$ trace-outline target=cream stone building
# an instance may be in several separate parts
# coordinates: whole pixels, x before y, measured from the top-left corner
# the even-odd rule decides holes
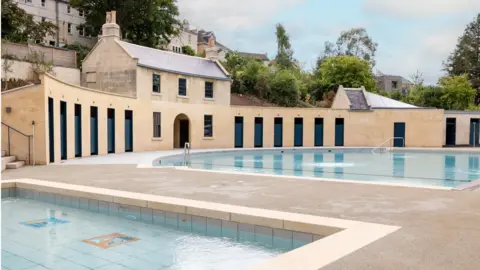
[[[416,107],[403,103],[397,104],[390,100],[374,96],[362,89],[340,89],[332,109],[231,106],[230,101],[230,76],[212,54],[212,58],[199,58],[138,46],[120,40],[119,27],[115,22],[115,11],[108,14],[101,38],[83,62],[82,86],[66,83],[47,73],[41,76],[41,84],[14,89],[2,93],[2,149],[28,163],[45,164],[76,158],[114,153],[161,150],[181,148],[188,142],[193,149],[212,148],[246,148],[343,146],[348,147],[376,147],[395,137],[403,139],[393,141],[395,146],[418,147],[443,147],[446,143],[447,134],[452,128],[452,118],[456,119],[454,144],[465,144],[471,133],[470,124],[478,122],[479,114],[451,113],[446,114],[443,110]],[[478,142],[478,134],[472,138]]]

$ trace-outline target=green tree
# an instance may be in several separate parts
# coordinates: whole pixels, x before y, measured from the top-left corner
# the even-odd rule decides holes
[[[194,50],[193,49],[193,48],[188,45],[184,46],[182,46],[182,50],[183,54],[190,55],[190,56],[194,56],[196,55]]]
[[[427,86],[419,85],[414,87],[413,87],[411,91],[406,95],[401,98],[401,101],[421,107],[427,107],[438,108],[440,109],[444,107],[443,100],[442,101],[443,90],[441,87],[435,86]]]
[[[444,77],[439,80],[439,84],[443,89],[443,94],[441,98],[444,104],[444,109],[451,110],[464,110],[469,108],[469,106],[473,105],[476,93],[476,91],[468,80],[468,78],[466,74],[463,75],[450,77]]]
[[[285,70],[281,70],[276,72],[272,79],[270,85],[271,91],[271,95],[270,100],[276,104],[289,107],[293,107],[297,105],[300,97],[298,89],[298,83],[296,78],[289,71]]]
[[[41,22],[35,22],[33,16],[27,13],[12,0],[2,0],[1,27],[1,33],[2,39],[17,43],[32,43],[38,40],[42,41],[46,35],[54,35],[57,28],[53,23],[47,21]]]
[[[88,54],[90,52],[91,48],[88,46],[83,45],[77,42],[76,42],[72,44],[65,45],[64,48],[72,50],[75,50],[77,54],[76,56],[77,58],[77,67],[80,68],[81,68],[82,64],[82,62]]]
[[[281,68],[291,68],[294,66],[293,51],[290,42],[289,37],[283,25],[281,24],[277,24],[276,26],[276,30],[275,35],[276,33],[277,47],[277,55],[275,59],[276,61],[277,66]]]
[[[455,49],[450,55],[444,65],[444,67],[450,76],[455,76],[467,74],[469,80],[473,87],[477,92],[475,104],[480,104],[480,12],[470,24],[468,24],[462,36],[459,37],[457,45]]]
[[[375,55],[378,47],[378,43],[374,42],[367,32],[365,28],[353,28],[347,31],[342,31],[340,35],[335,44],[327,41],[325,44],[324,55],[319,58],[317,65],[321,65],[321,63],[325,57],[339,56],[343,55],[350,56],[355,56],[366,61],[370,63],[372,67],[375,66]]]
[[[101,0],[70,0],[71,7],[85,11],[86,17],[86,23],[78,27],[85,27],[88,34],[97,35],[100,31],[102,26],[105,22],[105,13],[113,10],[117,12],[117,22],[120,26],[123,39],[129,40],[133,43],[150,47],[156,47],[161,44],[167,44],[174,36],[178,35],[181,23],[178,19],[179,12],[175,0],[111,0],[107,1]]]
[[[329,57],[324,60],[319,69],[320,73],[320,80],[325,92],[328,90],[336,90],[340,84],[346,87],[357,88],[363,86],[368,90],[374,89],[376,84],[373,73],[372,72],[369,63],[354,56],[336,56],[334,57]]]

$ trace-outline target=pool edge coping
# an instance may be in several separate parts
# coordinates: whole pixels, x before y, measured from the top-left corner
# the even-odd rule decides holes
[[[430,185],[425,185],[405,184],[399,183],[377,182],[372,182],[359,180],[355,180],[347,179],[341,180],[330,178],[311,177],[305,176],[280,175],[264,173],[254,173],[234,171],[228,171],[210,170],[190,168],[185,166],[153,166],[153,164],[137,164],[137,169],[172,169],[190,171],[206,172],[224,174],[229,174],[249,176],[270,177],[290,179],[300,180],[317,181],[339,183],[358,184],[375,185],[396,187],[415,188],[438,190],[461,190],[454,187],[445,187]]]
[[[178,198],[93,187],[30,179],[1,180],[1,188],[24,188],[64,195],[75,196],[111,202],[124,204],[205,217],[211,217],[223,220],[295,231],[320,235],[325,235],[325,237],[304,246],[294,249],[256,265],[251,269],[296,269],[301,264],[303,269],[319,269],[355,251],[392,233],[402,227],[396,226],[334,218],[263,209]]]

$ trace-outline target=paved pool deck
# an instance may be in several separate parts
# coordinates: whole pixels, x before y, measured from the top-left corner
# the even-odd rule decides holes
[[[164,168],[141,169],[132,164],[114,164],[113,160],[100,162],[103,165],[94,165],[95,162],[82,159],[81,165],[66,165],[76,160],[69,161],[60,166],[49,166],[27,167],[16,170],[9,170],[2,173],[2,179],[29,178],[168,196],[300,213],[401,226],[399,230],[329,265],[322,269],[435,269],[478,269],[480,262],[480,189],[457,191],[399,187],[389,186],[301,180],[301,179],[235,175]],[[131,155],[130,160],[141,161],[140,155]]]

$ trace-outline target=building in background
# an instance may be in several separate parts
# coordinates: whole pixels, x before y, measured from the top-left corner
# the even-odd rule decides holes
[[[197,43],[198,33],[196,29],[190,28],[188,21],[184,20],[183,23],[182,27],[178,36],[172,38],[170,42],[165,46],[164,45],[164,49],[175,52],[179,53],[183,53],[183,49],[181,49],[185,46],[188,46],[192,48],[196,55],[197,53]]]
[[[91,47],[96,43],[97,39],[96,37],[91,37],[86,35],[85,29],[77,29],[77,27],[85,22],[85,16],[84,12],[70,7],[69,0],[16,0],[20,8],[24,9],[27,13],[33,15],[35,21],[49,21],[55,24],[58,28],[56,35],[52,36],[46,36],[44,40],[36,42],[47,45],[59,47],[77,42]]]
[[[213,42],[213,47],[218,55],[218,60],[223,61],[225,61],[227,53],[231,52],[232,50],[224,45],[217,41],[215,35],[213,31],[206,31],[202,29],[198,31],[197,46],[197,50],[198,54],[202,55],[206,53],[206,49],[211,46],[208,45],[212,42]]]
[[[382,90],[387,92],[396,91],[400,91],[404,94],[408,93],[410,91],[414,84],[410,81],[409,80],[397,75],[389,75],[381,74],[376,76],[375,75],[377,89]]]
[[[257,60],[261,62],[266,66],[268,67],[270,63],[270,59],[268,58],[267,53],[261,54],[263,53],[254,53],[242,52],[238,52],[238,54],[245,57],[249,57]]]

